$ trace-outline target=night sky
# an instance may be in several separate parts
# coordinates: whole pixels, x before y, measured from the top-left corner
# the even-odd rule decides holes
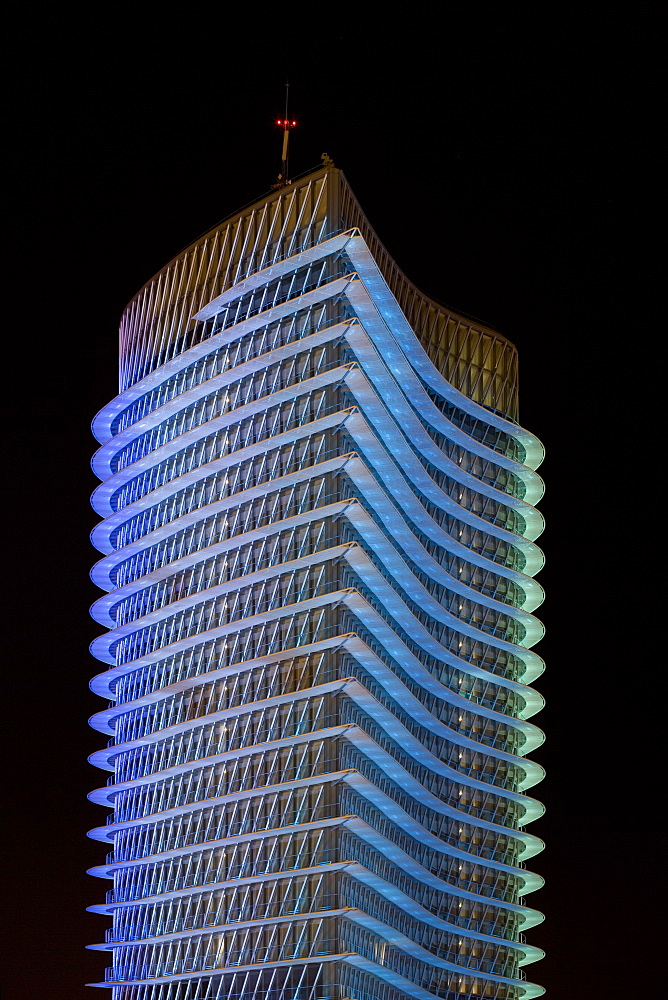
[[[652,897],[661,855],[655,802],[646,775],[651,748],[647,718],[657,654],[639,652],[638,641],[651,624],[642,608],[647,595],[635,549],[648,547],[644,526],[658,515],[637,450],[654,373],[639,281],[658,281],[658,265],[637,263],[647,238],[652,188],[644,167],[654,156],[643,122],[654,88],[652,7],[621,11],[515,4],[440,5],[438,15],[406,7],[400,20],[365,21],[349,4],[258,8],[246,18],[187,5],[171,20],[166,8],[92,10],[47,8],[35,22],[14,21],[8,48],[22,54],[10,87],[14,136],[5,155],[17,169],[3,193],[13,222],[5,394],[11,403],[4,436],[9,560],[4,677],[5,793],[5,1000],[90,1000],[97,995],[82,984],[102,979],[106,956],[83,949],[104,936],[105,918],[84,912],[109,885],[85,874],[107,851],[85,832],[104,821],[105,810],[86,801],[87,792],[107,778],[85,759],[107,739],[87,727],[87,718],[104,704],[88,691],[88,678],[103,669],[87,651],[99,628],[87,615],[98,593],[87,574],[98,556],[87,540],[93,525],[90,420],[117,391],[117,329],[120,312],[133,294],[185,244],[267,190],[279,171],[281,136],[273,121],[283,110],[285,77],[290,80],[293,176],[317,166],[324,151],[343,169],[368,218],[399,265],[424,292],[502,331],[520,351],[520,420],[547,445],[544,550],[545,640],[537,647],[549,669],[535,684],[548,701],[537,721],[549,739],[532,757],[547,767],[548,778],[536,791],[548,811],[530,830],[547,840],[547,850],[530,862],[548,884],[528,900],[548,916],[528,939],[548,952],[545,961],[526,970],[556,1000],[649,996],[652,933],[660,902]]]

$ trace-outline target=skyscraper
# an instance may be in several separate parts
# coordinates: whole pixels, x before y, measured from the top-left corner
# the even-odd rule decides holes
[[[517,351],[503,336],[428,299],[407,280],[379,242],[340,171],[328,163],[218,225],[167,264],[130,302],[121,323],[120,394],[96,417],[95,508],[104,518],[92,535],[103,556],[92,575],[105,593],[92,612],[109,631],[93,643],[93,653],[109,666],[92,684],[111,704],[91,721],[111,739],[92,759],[111,776],[91,797],[114,811],[92,835],[112,847],[96,874],[114,880],[105,902],[91,908],[114,917],[104,945],[114,956],[106,976],[115,1000],[389,1000],[484,997],[518,1000],[542,994],[521,969],[542,955],[522,934],[541,918],[523,899],[542,883],[525,865],[543,844],[524,829],[543,809],[527,792],[543,773],[526,756],[543,738],[529,719],[543,703],[531,685],[543,663],[531,649],[543,630],[531,613],[541,601],[539,533],[541,444],[517,423]]]

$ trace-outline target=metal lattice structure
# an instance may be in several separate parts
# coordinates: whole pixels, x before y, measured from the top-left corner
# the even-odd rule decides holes
[[[530,685],[543,663],[531,649],[543,630],[532,614],[543,595],[533,576],[543,563],[538,547],[541,444],[516,423],[516,351],[507,339],[426,299],[398,270],[370,228],[340,171],[328,165],[273,193],[211,231],[172,261],[130,302],[121,325],[121,394],[96,417],[98,487],[92,503],[104,518],[92,535],[103,556],[92,575],[106,594],[94,604],[93,615],[110,630],[93,643],[93,653],[109,667],[92,685],[111,704],[91,721],[112,738],[92,761],[112,775],[91,798],[113,809],[106,824],[90,834],[113,847],[95,874],[114,880],[105,902],[91,909],[114,916],[102,948],[114,954],[105,978],[115,1000],[389,1000],[488,997],[518,1000],[542,994],[521,969],[542,955],[522,935],[541,916],[522,900],[542,882],[524,866],[543,844],[524,829],[543,809],[527,792],[543,774],[526,756],[543,738],[528,720],[543,704]]]

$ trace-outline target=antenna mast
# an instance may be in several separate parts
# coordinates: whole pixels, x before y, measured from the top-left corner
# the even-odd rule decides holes
[[[286,93],[285,100],[285,111],[284,118],[276,120],[278,125],[283,127],[282,164],[281,172],[278,176],[278,180],[276,184],[272,185],[272,188],[279,188],[292,183],[288,177],[288,163],[289,141],[290,130],[297,125],[295,120],[289,119],[288,114],[289,88],[289,82],[286,80],[285,89]]]

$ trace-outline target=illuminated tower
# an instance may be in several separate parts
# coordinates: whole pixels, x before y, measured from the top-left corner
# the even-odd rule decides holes
[[[111,739],[92,759],[111,776],[91,797],[112,809],[107,823],[90,834],[112,848],[94,874],[114,880],[105,902],[91,909],[114,917],[104,945],[114,956],[106,978],[116,1000],[391,1000],[484,997],[518,1000],[541,995],[520,968],[541,956],[522,936],[541,917],[522,900],[542,882],[524,866],[543,844],[524,829],[543,809],[527,792],[542,771],[525,757],[543,738],[528,720],[542,705],[530,684],[543,668],[531,647],[543,633],[532,612],[543,594],[532,578],[543,562],[538,548],[541,444],[517,424],[516,350],[504,337],[425,298],[404,276],[376,238],[340,171],[326,160],[325,166],[273,192],[209,232],[171,261],[131,300],[121,323],[120,393],[93,422],[101,446],[92,464],[103,481],[92,502],[104,519],[92,535],[103,555],[92,576],[107,594],[94,605],[93,616],[110,630],[93,644],[93,654],[109,666],[92,687],[111,702],[92,722]]]

